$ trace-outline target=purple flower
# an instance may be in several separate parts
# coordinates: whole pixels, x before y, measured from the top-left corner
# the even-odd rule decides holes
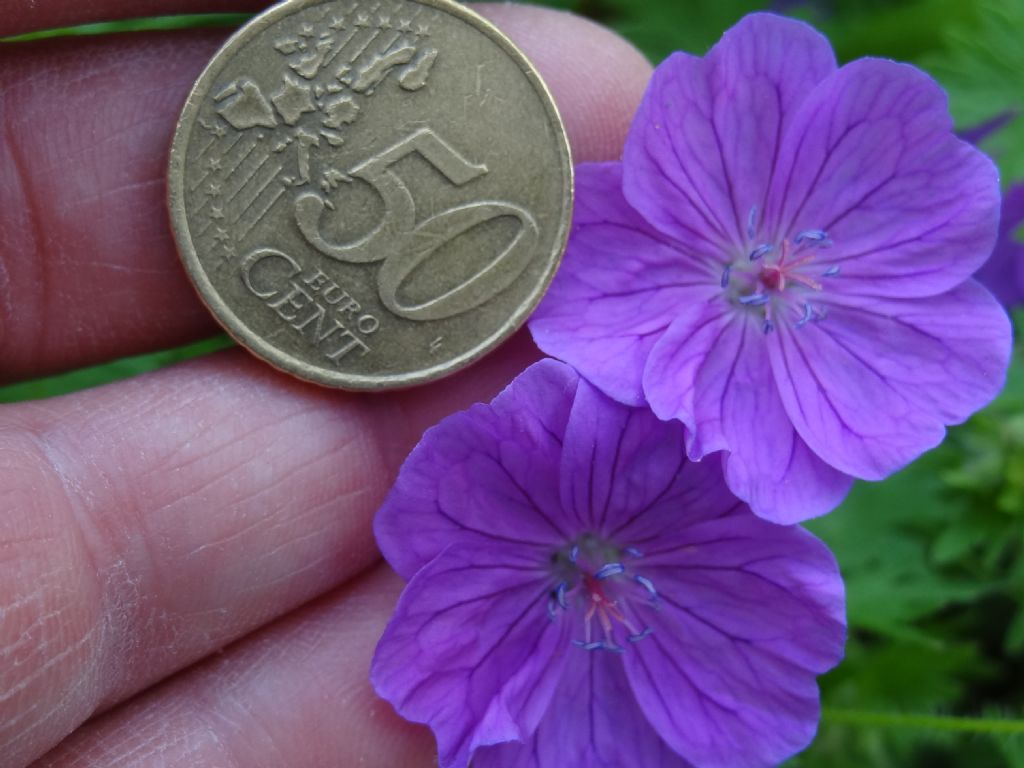
[[[998,243],[991,257],[976,274],[977,279],[992,291],[995,296],[1007,307],[1013,307],[1024,303],[1024,241],[1019,234],[1024,224],[1024,183],[1019,183],[1010,187],[1003,199]]]
[[[672,766],[743,768],[774,765],[810,743],[820,714],[816,677],[838,663],[845,635],[843,589],[834,559],[822,543],[800,528],[766,524],[726,490],[718,463],[689,463],[685,457],[682,426],[609,399],[563,364],[548,360],[532,366],[489,405],[477,405],[429,430],[404,465],[396,485],[376,520],[376,535],[386,559],[409,583],[376,652],[370,676],[378,692],[409,720],[429,724],[437,738],[442,768],[511,768],[668,768]]]
[[[727,485],[760,515],[776,522],[794,522],[829,511],[846,495],[853,478],[881,479],[941,442],[947,424],[957,423],[990,401],[1002,386],[1010,352],[1009,320],[989,293],[969,278],[985,260],[995,243],[999,203],[997,172],[988,158],[953,134],[945,96],[935,82],[914,67],[866,58],[837,68],[827,40],[806,24],[763,13],[743,18],[703,59],[676,53],[657,69],[632,127],[621,163],[583,165],[578,171],[576,224],[564,264],[530,326],[540,349],[570,363],[605,392],[627,404],[649,403],[658,417],[683,421],[691,460],[724,449]]]

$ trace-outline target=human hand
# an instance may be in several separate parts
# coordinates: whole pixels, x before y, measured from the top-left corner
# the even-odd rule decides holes
[[[448,380],[410,392],[366,396],[327,391],[296,382],[236,349],[114,385],[49,401],[0,406],[0,767],[40,766],[326,767],[433,765],[435,750],[428,732],[402,723],[368,686],[367,672],[373,648],[396,599],[399,583],[378,562],[370,522],[403,458],[427,426],[452,411],[491,396],[538,354],[522,334],[480,364]],[[194,30],[0,45],[0,378],[27,378],[180,344],[216,330],[179,266],[167,223],[164,180],[168,144],[186,92],[222,40],[224,33]],[[479,8],[518,43],[546,77],[566,122],[576,161],[616,158],[650,69],[637,52],[608,32],[578,18],[534,8],[486,4]],[[206,10],[255,10],[261,3],[242,0],[102,0],[72,4],[57,0],[7,0],[0,35],[120,16]]]

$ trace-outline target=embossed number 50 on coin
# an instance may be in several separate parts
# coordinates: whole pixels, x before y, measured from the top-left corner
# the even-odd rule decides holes
[[[405,386],[444,376],[489,351],[520,326],[550,283],[565,243],[571,208],[571,163],[563,127],[546,87],[519,51],[485,20],[449,0],[290,0],[262,14],[233,36],[201,75],[184,109],[172,147],[169,176],[171,214],[180,252],[203,299],[234,338],[277,367],[317,383],[361,390]]]

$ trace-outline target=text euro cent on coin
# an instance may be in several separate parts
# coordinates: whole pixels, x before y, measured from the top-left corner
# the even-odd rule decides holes
[[[349,389],[382,389],[408,386],[440,378],[480,358],[520,327],[550,284],[566,242],[572,205],[572,167],[564,128],[542,79],[513,44],[481,17],[449,0],[289,0],[256,17],[225,44],[201,75],[187,100],[174,137],[169,168],[169,202],[174,231],[185,266],[204,302],[233,337],[272,365],[309,381]]]

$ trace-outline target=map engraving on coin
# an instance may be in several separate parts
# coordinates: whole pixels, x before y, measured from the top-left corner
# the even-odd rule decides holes
[[[450,0],[288,0],[254,19],[227,42],[201,75],[184,108],[172,146],[169,171],[169,202],[174,231],[183,260],[202,298],[233,337],[272,365],[315,383],[349,389],[387,389],[434,380],[467,365],[498,345],[525,321],[552,279],[567,237],[572,204],[572,167],[563,126],[545,85],[520,52],[485,20]]]

